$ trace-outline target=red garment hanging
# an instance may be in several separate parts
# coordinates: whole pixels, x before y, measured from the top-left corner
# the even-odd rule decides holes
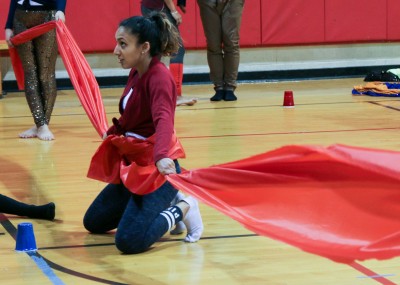
[[[34,27],[14,36],[11,40],[15,46],[30,40],[52,29],[56,28],[58,49],[75,90],[81,103],[87,114],[92,124],[101,138],[108,128],[107,120],[103,104],[99,87],[95,77],[83,54],[65,25],[61,20],[44,23]],[[22,67],[18,55],[13,48],[10,48],[10,55],[19,88],[24,90],[24,81]]]

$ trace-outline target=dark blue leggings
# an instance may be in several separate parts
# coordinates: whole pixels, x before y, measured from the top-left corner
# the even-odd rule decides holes
[[[104,233],[117,228],[115,239],[116,246],[121,252],[130,254],[143,252],[162,237],[168,231],[169,226],[167,221],[160,213],[169,207],[171,202],[176,195],[178,191],[167,181],[157,190],[149,194],[141,196],[132,193],[122,184],[108,184],[96,198],[87,210],[83,220],[84,226],[89,232],[99,234]],[[179,164],[176,161],[177,172],[180,172]]]

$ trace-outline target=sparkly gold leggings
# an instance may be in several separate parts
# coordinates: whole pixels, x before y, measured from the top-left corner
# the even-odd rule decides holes
[[[55,102],[57,93],[55,74],[55,67],[58,50],[56,39],[56,30],[52,30],[32,40],[17,46],[17,50],[22,62],[25,79],[25,95],[36,126],[39,127],[49,123]],[[17,9],[15,15],[13,24],[14,26],[14,34],[20,33],[30,28],[49,21],[54,20],[55,11],[26,11]]]

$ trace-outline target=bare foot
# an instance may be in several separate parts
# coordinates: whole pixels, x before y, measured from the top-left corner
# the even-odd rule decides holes
[[[183,96],[179,96],[177,97],[176,106],[192,106],[197,103],[197,98],[190,98],[188,99],[183,97]]]
[[[38,130],[36,126],[33,126],[33,127],[19,134],[19,137],[22,138],[33,138],[37,137]]]
[[[48,126],[49,125],[44,125],[40,127],[39,127],[37,132],[37,136],[39,139],[47,141],[54,140],[55,138],[53,134],[50,130]]]

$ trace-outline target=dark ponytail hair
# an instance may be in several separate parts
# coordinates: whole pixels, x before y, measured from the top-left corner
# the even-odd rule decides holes
[[[147,16],[136,16],[125,19],[118,26],[122,27],[129,33],[136,36],[140,45],[146,42],[150,42],[150,54],[152,57],[161,55],[164,56],[169,56],[176,53],[179,49],[180,37],[177,29],[168,19],[163,13],[157,12],[153,12]]]

